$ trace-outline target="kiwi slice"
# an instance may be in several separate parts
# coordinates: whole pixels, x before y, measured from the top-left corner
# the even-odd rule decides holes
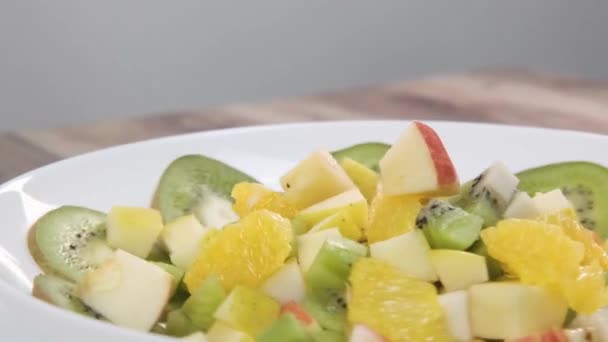
[[[56,276],[41,274],[36,277],[33,282],[33,288],[32,292],[33,296],[51,304],[76,313],[81,314],[98,319],[102,319],[102,316],[86,306],[86,305],[73,295],[75,288],[74,284],[66,280]]]
[[[353,263],[361,257],[365,257],[368,253],[366,246],[345,238],[329,238],[323,245],[305,276],[306,282],[312,289],[330,289],[341,290],[345,289],[346,285]]]
[[[200,155],[186,155],[175,160],[166,168],[160,180],[154,196],[152,206],[160,210],[165,224],[179,217],[192,213],[204,224],[208,220],[204,217],[205,211],[200,209],[206,205],[207,200],[214,195],[226,202],[231,203],[230,195],[234,184],[241,182],[255,182],[254,178],[217,160]]]
[[[346,342],[347,338],[345,334],[344,333],[327,330],[320,330],[320,331],[312,333],[312,338],[314,342]]]
[[[183,313],[191,320],[193,324],[204,331],[207,331],[215,321],[214,313],[224,301],[227,295],[218,276],[210,276],[201,284],[184,303],[182,309]]]
[[[339,162],[345,158],[350,158],[356,161],[377,172],[379,172],[379,162],[390,147],[388,144],[376,142],[369,142],[365,143],[357,144],[331,153],[334,158]]]
[[[199,331],[198,327],[179,309],[170,312],[167,316],[166,328],[165,329],[165,334],[176,337],[183,337]]]
[[[31,255],[45,273],[58,275],[75,282],[88,270],[98,265],[111,255],[112,250],[105,241],[106,230],[105,226],[106,214],[82,207],[68,206],[63,206],[47,213],[37,221],[29,232],[28,245]]]
[[[282,316],[277,320],[276,320],[272,326],[256,338],[256,342],[273,342],[277,341],[290,342],[312,342],[312,340],[305,328],[293,314],[287,314]]]
[[[551,164],[526,170],[516,174],[520,180],[519,189],[533,195],[538,192],[545,192],[556,189],[560,189],[573,205],[581,224],[587,228],[595,231],[604,239],[608,239],[608,169],[604,166],[588,162],[579,162],[575,161]]]
[[[338,332],[344,332],[346,329],[346,319],[347,303],[344,291],[328,289],[326,290],[320,290],[310,291],[306,296],[302,302],[304,309],[310,313],[323,329]]]

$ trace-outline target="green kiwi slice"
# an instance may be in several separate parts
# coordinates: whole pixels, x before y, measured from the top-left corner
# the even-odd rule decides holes
[[[37,221],[29,232],[28,245],[31,255],[45,273],[57,275],[76,282],[86,271],[98,265],[111,255],[112,250],[105,241],[106,230],[105,225],[106,215],[101,212],[81,207],[69,206],[63,206],[47,213]]]
[[[575,207],[580,223],[587,228],[595,231],[604,239],[608,239],[608,169],[604,166],[588,162],[580,162],[574,161],[551,164],[522,171],[516,175],[520,180],[519,189],[533,195],[538,192],[545,192],[559,188]]]
[[[162,175],[155,193],[152,206],[159,209],[165,222],[169,222],[179,217],[192,213],[203,223],[205,223],[205,210],[201,210],[213,199],[220,199],[224,201],[231,201],[230,195],[234,184],[241,182],[255,182],[254,178],[217,160],[200,155],[186,155],[175,160],[167,167]]]
[[[101,315],[93,311],[77,298],[73,294],[75,288],[74,284],[66,280],[56,276],[41,274],[36,277],[33,282],[33,288],[32,292],[33,296],[51,304],[70,311],[98,319],[102,319]]]
[[[339,162],[346,157],[354,160],[379,173],[379,162],[390,147],[390,145],[377,142],[368,142],[366,143],[357,144],[331,153],[334,158]]]
[[[302,305],[314,318],[319,324],[324,329],[337,332],[345,332],[347,323],[346,321],[347,303],[344,291],[330,289],[320,290],[310,291],[303,300]]]

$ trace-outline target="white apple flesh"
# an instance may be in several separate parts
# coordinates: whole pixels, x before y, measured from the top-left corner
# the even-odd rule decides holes
[[[460,291],[451,292],[439,295],[438,299],[440,304],[444,310],[446,320],[448,325],[448,329],[452,337],[458,342],[470,342],[473,338],[470,326],[471,325],[469,317],[469,296],[467,291],[462,290]]]
[[[385,338],[366,326],[359,324],[354,326],[349,339],[349,342],[388,342]]]
[[[263,282],[260,288],[262,292],[278,301],[279,303],[284,304],[292,301],[297,302],[301,302],[305,295],[306,289],[300,267],[295,259],[285,263],[285,265]]]
[[[171,262],[182,269],[187,270],[195,259],[200,248],[200,243],[202,238],[207,230],[201,225],[196,217],[193,214],[181,217],[167,224],[163,230],[161,235],[161,239],[168,251],[169,251]]]

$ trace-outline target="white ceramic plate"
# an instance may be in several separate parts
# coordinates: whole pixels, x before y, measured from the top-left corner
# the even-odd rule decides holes
[[[27,251],[26,236],[28,229],[36,219],[49,210],[61,204],[73,204],[106,211],[113,205],[148,205],[159,176],[170,161],[183,154],[200,153],[219,159],[245,171],[264,183],[277,187],[277,178],[312,150],[318,148],[336,149],[364,141],[383,141],[390,144],[409,123],[405,121],[362,121],[356,122],[331,122],[265,126],[224,130],[193,134],[154,140],[107,149],[62,161],[25,174],[0,186],[0,341],[103,341],[128,342],[169,340],[116,327],[79,316],[50,306],[30,296],[31,280],[40,271]],[[515,171],[545,163],[570,160],[588,160],[608,165],[608,137],[575,132],[481,124],[440,122],[429,122],[443,140],[459,172],[462,181],[474,176],[495,160],[502,160]]]

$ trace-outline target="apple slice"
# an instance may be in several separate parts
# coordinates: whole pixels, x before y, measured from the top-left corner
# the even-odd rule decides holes
[[[548,215],[560,212],[566,210],[571,210],[574,212],[573,204],[568,200],[559,188],[545,193],[538,193],[533,197],[533,201],[536,207],[539,211],[541,215]]]
[[[342,237],[338,228],[333,228],[313,233],[309,233],[301,235],[296,238],[297,250],[298,251],[297,256],[299,264],[303,274],[305,274],[309,269],[326,240],[331,237]]]
[[[467,291],[456,291],[439,295],[438,299],[441,306],[443,307],[449,331],[454,340],[458,342],[470,342],[473,338],[470,327],[469,310],[469,296]]]
[[[354,183],[370,203],[376,194],[378,186],[379,178],[378,174],[376,172],[362,164],[350,158],[345,158],[339,163]]]
[[[201,332],[196,332],[188,336],[181,338],[182,342],[206,342],[208,341],[205,335]]]
[[[115,248],[122,249],[141,258],[146,258],[152,249],[158,238],[163,228],[162,218],[160,212],[156,210],[147,208],[127,207],[120,207],[116,206],[111,209],[107,217],[107,241],[110,246]]]
[[[220,321],[216,321],[212,326],[207,333],[207,340],[210,342],[254,342],[254,339],[249,335],[241,331],[237,330],[233,328],[229,325]]]
[[[200,242],[207,230],[203,227],[194,215],[190,214],[176,219],[166,225],[162,232],[161,239],[170,254],[171,262],[182,269],[187,270],[195,259],[200,247]]]
[[[505,342],[585,342],[584,334],[581,339],[580,332],[576,331],[572,334],[567,334],[566,331],[559,329],[553,329],[539,334],[523,337],[511,339],[506,339]]]
[[[256,336],[271,326],[274,321],[278,318],[280,311],[280,304],[260,291],[242,286],[236,286],[229,295],[215,312],[214,317],[218,320],[223,322],[251,336]]]
[[[88,272],[77,286],[76,295],[87,305],[115,324],[143,331],[149,331],[159,318],[169,298],[173,285],[173,276],[157,266],[122,250],[116,250],[112,257],[97,268]]]
[[[280,303],[283,304],[293,301],[299,302],[304,298],[306,289],[300,267],[295,259],[292,259],[287,261],[283,267],[273,274],[261,285],[260,290]]]
[[[385,338],[371,329],[361,324],[356,324],[352,330],[349,340],[349,342],[388,342]]]
[[[589,315],[578,315],[574,320],[571,325],[572,328],[580,328],[593,331],[598,341],[608,341],[608,307],[601,309],[594,313]]]
[[[386,153],[379,163],[380,169],[382,190],[385,195],[421,194],[445,196],[458,194],[460,187],[458,176],[450,158],[442,142],[436,132],[428,126],[420,122],[414,121],[402,134],[397,141]]]
[[[359,227],[363,227],[367,223],[368,217],[368,202],[358,189],[352,189],[322,201],[300,211],[295,218],[308,227],[312,227],[326,218],[340,211],[346,211],[351,218]]]
[[[417,228],[407,233],[382,241],[374,243],[369,245],[371,257],[385,261],[400,269],[412,277],[423,280],[432,282],[437,280],[437,274],[431,262],[430,255],[430,247],[422,232]]]
[[[486,339],[511,339],[534,335],[562,325],[567,314],[568,306],[564,299],[540,287],[513,282],[490,282],[474,285],[469,288],[471,327],[474,336]]]
[[[302,161],[281,178],[280,182],[285,194],[286,199],[294,204],[297,208],[305,208],[331,197],[356,187],[350,178],[329,152],[322,150],[318,150]]]
[[[442,249],[430,250],[430,255],[431,261],[437,273],[438,277],[446,292],[461,290],[465,290],[472,285],[485,282],[489,280],[488,270],[485,257],[472,253],[454,250]]]
[[[517,192],[506,209],[503,215],[506,218],[533,219],[534,219],[540,216],[540,212],[536,205],[535,201],[525,192]]]

